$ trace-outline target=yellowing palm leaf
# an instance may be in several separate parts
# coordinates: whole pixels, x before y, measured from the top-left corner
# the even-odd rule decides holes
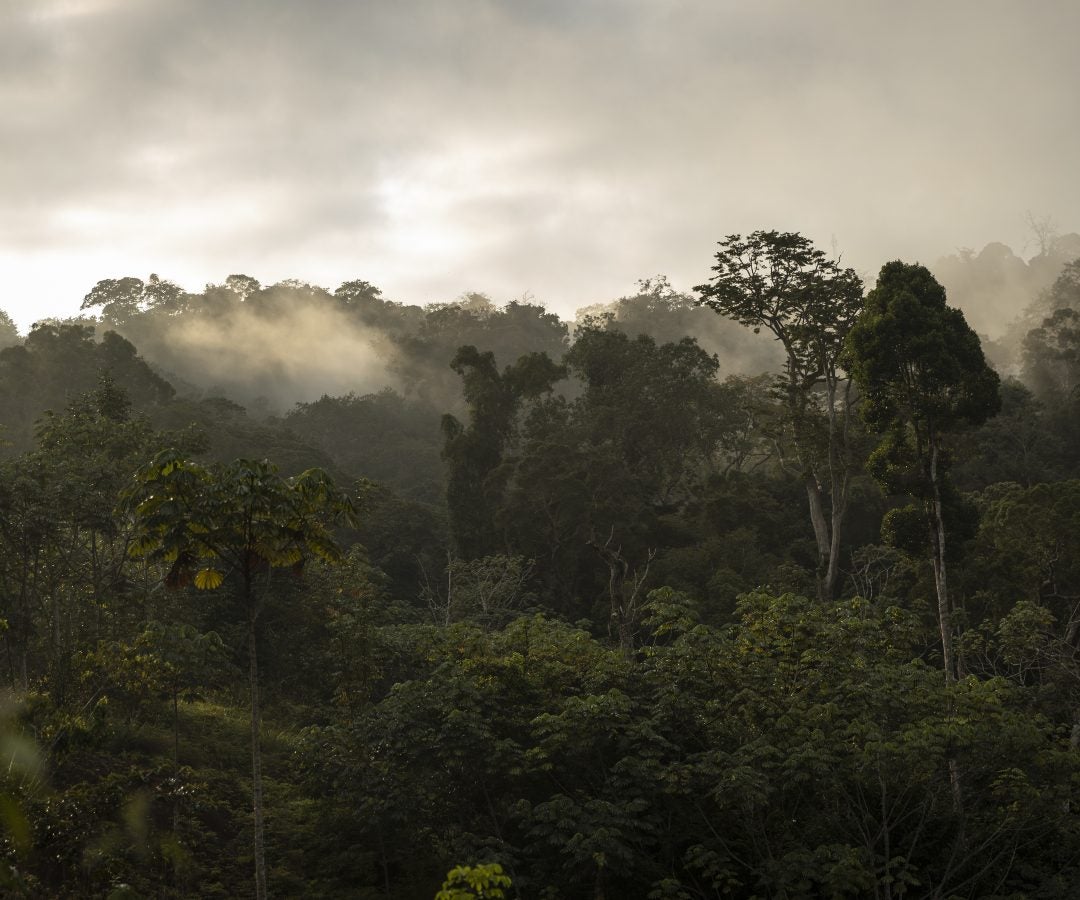
[[[196,573],[194,580],[196,588],[200,590],[211,590],[220,587],[224,580],[224,575],[218,570],[211,568],[205,568]]]

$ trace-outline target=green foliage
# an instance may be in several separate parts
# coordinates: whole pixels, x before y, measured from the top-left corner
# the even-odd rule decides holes
[[[752,329],[768,329],[783,346],[793,378],[799,387],[809,387],[835,359],[845,335],[862,309],[862,283],[853,269],[843,269],[799,233],[756,231],[746,237],[730,235],[720,242],[712,282],[696,287],[706,305]]]
[[[448,544],[446,510],[396,496],[390,490],[365,482],[360,488],[357,503],[361,516],[356,535],[367,551],[373,564],[390,579],[391,589],[396,597],[411,602],[416,601],[417,585],[423,582],[425,572],[438,572],[445,561],[445,548]]]
[[[807,460],[828,461],[829,406],[841,421],[843,371],[834,356],[855,283],[798,236],[761,233],[733,246],[791,280],[757,285],[771,300],[808,392],[778,392],[771,376],[728,376],[733,360],[709,355],[738,331],[658,280],[581,327],[565,357],[565,325],[529,303],[497,307],[481,294],[428,310],[393,303],[362,279],[331,292],[296,281],[267,286],[241,275],[192,296],[158,278],[100,283],[93,305],[186,379],[184,400],[169,399],[127,341],[71,322],[48,324],[0,354],[0,419],[16,442],[0,470],[0,676],[22,694],[0,726],[0,894],[57,897],[249,897],[254,863],[264,854],[272,894],[331,898],[450,897],[1073,897],[1080,874],[1077,600],[1080,595],[1080,523],[1070,399],[1006,384],[1004,416],[975,425],[994,404],[969,336],[922,273],[894,263],[863,323],[892,322],[875,340],[905,356],[903,377],[870,401],[879,446],[863,476],[859,441],[831,461],[851,468],[843,501],[841,600],[808,599],[820,577],[820,546],[799,512],[808,488],[792,454],[796,410]],[[195,390],[215,377],[185,355],[183,335],[261,333],[315,316],[372,337],[372,354],[391,359],[400,392],[322,398],[279,420]],[[941,678],[925,555],[936,515],[950,538],[936,562],[948,561],[955,679]],[[214,392],[295,386],[297,376],[264,360],[233,374],[229,357]],[[447,474],[458,492],[446,516],[436,415],[448,410]],[[351,499],[330,481],[340,472],[364,475]],[[460,536],[477,540],[470,555],[446,550]],[[680,339],[697,324],[710,344]],[[888,319],[909,307],[918,326]],[[831,517],[835,496],[823,490],[821,512]]]
[[[968,326],[961,312],[946,305],[945,291],[925,267],[894,261],[883,266],[875,288],[868,296],[865,310],[847,336],[843,361],[864,395],[863,416],[885,434],[867,467],[885,490],[914,496],[922,506],[934,575],[945,675],[950,682],[959,675],[954,653],[954,603],[948,593],[947,564],[955,555],[956,521],[970,521],[965,504],[955,495],[948,477],[951,460],[946,441],[949,434],[966,426],[982,424],[1000,409],[999,377],[986,363],[978,336]],[[913,547],[914,509],[908,506],[885,517],[883,535]]]
[[[313,403],[301,403],[284,418],[288,426],[327,453],[338,467],[354,476],[367,478],[391,488],[404,498],[436,505],[443,500],[444,487],[441,471],[439,435],[439,414],[434,408],[386,389],[380,393],[361,396],[354,394],[333,398],[325,396]]]
[[[28,451],[34,443],[34,424],[44,412],[65,410],[73,398],[93,391],[104,376],[125,393],[133,408],[143,411],[169,400],[174,395],[174,388],[150,368],[137,353],[134,346],[115,332],[108,331],[96,342],[93,327],[72,323],[56,325],[37,323],[21,344],[0,349],[0,420],[6,427],[5,438],[12,443],[12,452]]]
[[[876,287],[866,297],[866,309],[848,335],[844,361],[865,395],[864,417],[872,424],[884,427],[899,420],[914,426],[922,441],[928,439],[924,432],[944,431],[962,424],[980,425],[1000,408],[998,375],[987,366],[977,334],[968,327],[961,312],[946,305],[945,291],[924,267],[895,261],[883,266]]]
[[[36,742],[21,730],[16,719],[14,704],[10,696],[0,699],[0,752],[8,763],[0,780],[0,833],[3,837],[4,852],[0,853],[0,886],[9,896],[30,896],[27,880],[21,870],[33,845],[32,824],[26,813],[26,801],[41,780],[43,762],[40,750]]]
[[[12,680],[25,690],[39,677],[47,677],[51,695],[59,702],[73,686],[70,657],[79,641],[86,648],[111,639],[111,629],[132,624],[129,600],[138,577],[126,569],[131,524],[112,515],[118,491],[145,457],[157,451],[165,441],[179,439],[195,447],[192,435],[164,435],[154,432],[144,418],[130,414],[126,396],[109,377],[102,377],[97,390],[75,400],[63,414],[49,416],[37,426],[38,449],[0,467],[0,547],[0,583],[11,595],[9,630],[4,637],[16,676]]]
[[[355,524],[355,511],[349,498],[337,490],[325,472],[312,469],[286,482],[270,463],[239,460],[226,467],[207,468],[191,462],[175,449],[161,452],[138,472],[133,486],[124,494],[124,506],[134,520],[137,530],[128,550],[132,557],[152,556],[171,564],[163,582],[175,588],[192,582],[198,590],[214,590],[222,585],[227,574],[234,575],[246,619],[251,711],[254,854],[257,898],[266,898],[268,878],[264,850],[263,789],[261,769],[261,722],[257,623],[265,598],[267,580],[259,589],[254,582],[275,568],[290,566],[298,575],[309,556],[336,563],[342,555],[326,521],[333,515],[347,524]]]
[[[1059,480],[1070,470],[1068,431],[1054,426],[1067,424],[1066,404],[1048,406],[1037,399],[1027,387],[1017,380],[1007,378],[1001,385],[1002,408],[1000,412],[979,427],[962,433],[955,442],[953,474],[958,486],[965,490],[981,490],[998,482],[1017,482],[1029,488],[1036,483]]]
[[[536,598],[529,589],[534,563],[521,557],[511,557],[496,555],[473,560],[449,559],[440,580],[428,580],[421,586],[421,595],[435,623],[445,625],[465,619],[490,625],[503,623],[529,605]]]
[[[272,419],[261,420],[251,415],[240,405],[221,397],[209,397],[197,400],[186,397],[149,411],[149,417],[155,426],[164,430],[190,429],[197,432],[203,440],[197,455],[202,462],[226,464],[238,458],[271,458],[285,477],[292,477],[312,468],[322,468],[340,481],[339,471],[328,454],[280,421]]]
[[[866,309],[848,335],[844,361],[864,394],[863,417],[884,434],[867,467],[885,490],[929,500],[940,491],[951,460],[944,452],[945,435],[962,427],[982,424],[1000,409],[999,378],[986,364],[977,335],[968,327],[961,312],[946,305],[944,290],[924,267],[894,262],[883,266],[876,288],[868,294]]]
[[[717,422],[723,397],[714,379],[719,363],[688,337],[677,343],[658,344],[644,335],[632,340],[623,334],[583,326],[566,358],[570,371],[582,380],[585,392],[576,405],[575,415],[587,427],[590,444],[610,442],[633,473],[651,486],[659,498],[678,489],[681,475],[687,467],[683,458],[691,454],[697,461],[709,456],[717,440],[721,422]]]
[[[703,304],[757,332],[766,329],[784,348],[784,370],[774,386],[783,410],[771,435],[779,451],[781,464],[804,481],[817,551],[817,593],[822,598],[834,596],[839,585],[841,540],[851,476],[858,463],[858,450],[851,426],[853,399],[850,380],[843,375],[841,357],[845,341],[863,306],[863,282],[852,269],[843,269],[800,234],[757,231],[746,237],[730,235],[720,243],[712,282],[698,287]]]
[[[1063,307],[1057,309],[1026,335],[1023,345],[1024,379],[1040,398],[1070,398],[1080,389],[1080,308]]]
[[[977,895],[1065,864],[1080,835],[1059,802],[1078,764],[1052,720],[1030,712],[1028,689],[993,678],[948,685],[921,660],[924,632],[914,614],[857,600],[828,606],[793,595],[748,594],[739,601],[737,625],[719,629],[702,624],[692,598],[665,588],[650,593],[645,622],[648,638],[642,661],[633,664],[582,634],[539,618],[516,620],[500,633],[455,626],[446,633],[429,632],[430,657],[343,731],[321,731],[313,748],[321,778],[334,773],[334,792],[325,801],[353,809],[348,840],[381,849],[391,893],[417,863],[398,848],[424,845],[433,852],[430,868],[465,857],[494,859],[514,874],[515,889],[532,895],[561,894],[584,884],[613,896],[692,896],[697,885],[736,895],[763,889],[789,895],[865,896],[888,885]],[[963,829],[952,803],[948,771],[956,758],[967,776]],[[1019,653],[1036,653],[1018,619],[1010,639]]]
[[[581,384],[576,399],[557,396],[534,404],[521,421],[518,436],[495,475],[507,484],[494,524],[513,552],[535,560],[547,604],[576,617],[596,603],[611,607],[611,562],[616,562],[616,590],[644,573],[651,551],[658,546],[692,544],[702,539],[698,522],[681,518],[698,510],[708,481],[719,473],[732,474],[747,464],[759,439],[755,426],[760,397],[753,388],[716,383],[717,361],[689,339],[661,346],[645,335],[632,340],[624,334],[586,322],[565,362]],[[620,557],[606,560],[598,548],[606,548]]]
[[[1066,697],[1079,683],[1080,673],[1075,665],[1076,601],[1080,591],[1080,483],[1073,480],[1025,488],[1015,484],[998,485],[979,496],[983,521],[970,550],[972,611],[983,624],[978,635],[973,635],[973,665],[990,672],[1021,678],[1022,683],[1042,683],[1044,700],[1070,718],[1073,701]],[[1038,648],[1038,653],[1019,653],[1015,647],[1025,645]],[[1020,640],[1017,628],[1030,636]]]
[[[333,562],[341,556],[325,519],[334,515],[347,522],[355,520],[352,504],[320,470],[310,470],[288,481],[280,477],[273,465],[265,461],[238,460],[229,466],[203,467],[171,449],[162,452],[140,470],[124,498],[125,507],[133,515],[138,530],[128,550],[132,557],[152,556],[170,565],[164,582],[173,588],[193,582],[198,589],[219,588],[227,571],[235,572],[247,585],[264,568],[300,567],[305,559],[312,556]]]
[[[498,900],[505,897],[504,888],[511,888],[512,882],[498,863],[472,866],[458,866],[449,871],[441,889],[435,896],[435,900],[481,900],[487,898]]]
[[[293,667],[289,667],[290,680],[296,684],[296,669],[310,668],[309,676],[317,687],[319,698],[328,694],[344,716],[351,718],[389,687],[400,673],[397,664],[397,645],[380,641],[380,634],[387,627],[409,621],[413,613],[412,608],[390,596],[387,577],[371,564],[363,547],[354,544],[339,565],[316,564],[306,577],[314,621],[309,632],[299,632],[295,625],[290,630],[290,644],[301,634],[306,638]],[[317,649],[322,649],[323,657],[313,657]]]
[[[447,500],[453,538],[460,554],[467,559],[494,553],[498,546],[498,537],[494,527],[494,512],[500,501],[503,485],[498,472],[504,451],[516,428],[518,410],[523,402],[551,392],[554,382],[564,376],[564,370],[542,354],[525,355],[499,373],[493,352],[481,353],[473,346],[462,346],[451,362],[452,368],[462,377],[464,394],[471,415],[467,428],[449,414],[443,418],[444,447],[443,454],[449,465]]]

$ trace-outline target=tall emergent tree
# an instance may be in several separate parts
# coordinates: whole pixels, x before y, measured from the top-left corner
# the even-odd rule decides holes
[[[448,462],[447,504],[452,534],[459,554],[468,560],[499,553],[500,538],[494,516],[504,487],[498,476],[504,453],[515,432],[519,410],[524,400],[535,399],[551,391],[553,383],[565,376],[565,370],[543,353],[531,353],[519,358],[516,363],[499,372],[494,353],[478,351],[473,345],[459,347],[450,365],[463,378],[463,393],[469,408],[469,422],[466,427],[451,414],[443,415],[442,428],[445,440],[443,456]]]
[[[351,522],[354,517],[352,504],[320,469],[311,469],[291,480],[281,479],[272,463],[240,460],[225,466],[204,467],[185,458],[176,450],[165,450],[139,471],[134,485],[124,497],[137,531],[129,550],[133,557],[151,556],[171,565],[165,577],[166,586],[179,587],[193,582],[199,591],[219,588],[229,579],[247,616],[252,754],[254,841],[256,896],[261,900],[267,896],[267,876],[264,850],[257,624],[273,568],[289,567],[299,571],[307,557],[315,556],[336,563],[342,554],[329,529],[329,520],[336,517]]]
[[[842,268],[799,233],[757,231],[745,237],[730,234],[719,245],[711,283],[696,287],[701,303],[755,331],[769,330],[782,345],[787,359],[777,387],[785,409],[792,458],[782,452],[781,460],[804,481],[817,548],[819,596],[834,596],[839,576],[841,528],[847,507],[852,451],[849,439],[853,401],[850,379],[845,376],[839,360],[845,338],[863,306],[863,283],[854,270]]]
[[[947,476],[950,461],[944,444],[947,433],[965,425],[979,425],[1000,409],[999,377],[987,364],[977,334],[968,326],[962,312],[947,305],[945,290],[925,267],[893,261],[882,267],[875,289],[867,295],[866,308],[847,337],[844,362],[863,394],[865,420],[886,434],[871,458],[871,471],[887,490],[914,496],[917,506],[890,512],[884,527],[897,530],[916,513],[927,529],[933,564],[946,680],[951,683],[959,675],[953,647],[953,620],[946,579],[946,512],[951,491]]]

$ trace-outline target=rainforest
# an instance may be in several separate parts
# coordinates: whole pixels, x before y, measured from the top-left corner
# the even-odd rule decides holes
[[[1080,236],[1061,235],[1026,262],[997,245],[923,265],[892,260],[868,281],[797,232],[758,231],[719,238],[695,288],[676,289],[663,275],[640,280],[637,292],[563,319],[526,297],[500,304],[477,292],[427,307],[396,302],[362,279],[335,288],[235,275],[196,294],[159,275],[102,279],[85,295],[81,316],[39,321],[24,335],[5,314],[0,328],[0,677],[8,688],[0,722],[0,877],[6,897],[658,898],[1076,898],[1080,868]],[[1009,292],[1017,314],[1007,321],[980,299]]]

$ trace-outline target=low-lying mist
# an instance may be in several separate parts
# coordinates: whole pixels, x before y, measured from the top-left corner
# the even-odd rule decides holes
[[[588,323],[665,343],[691,337],[719,360],[718,376],[753,375],[777,370],[782,358],[776,342],[696,304],[691,294],[674,288],[663,275],[639,281],[637,293],[581,309],[572,323],[525,299],[498,306],[483,294],[465,294],[456,301],[422,307],[385,300],[378,288],[362,280],[347,282],[333,291],[292,280],[265,287],[249,276],[235,275],[196,294],[155,276],[102,280],[90,291],[82,306],[97,317],[80,321],[119,332],[184,397],[226,396],[258,415],[279,415],[323,397],[364,396],[389,388],[433,411],[461,411],[461,379],[449,366],[460,345],[493,352],[500,367],[510,365],[527,352],[544,352],[558,361],[573,341],[575,330]],[[1022,374],[1024,337],[1065,301],[1055,294],[1056,282],[1068,263],[1080,257],[1080,234],[1042,235],[1039,253],[1026,261],[1003,244],[991,243],[978,252],[964,249],[938,260],[931,268],[984,341],[989,359],[1005,375]],[[11,326],[0,335],[9,345],[19,339]]]
[[[184,386],[194,386],[203,394],[229,396],[250,407],[277,413],[326,394],[371,393],[387,387],[401,388],[400,379],[391,374],[399,354],[387,334],[359,323],[343,310],[307,305],[281,309],[271,318],[242,306],[220,318],[184,317],[171,321],[162,341],[144,341],[139,351]]]
[[[98,282],[83,306],[100,312],[99,329],[117,329],[183,396],[229,396],[257,414],[279,414],[323,396],[363,395],[389,388],[440,411],[460,409],[462,381],[449,365],[458,348],[467,344],[494,353],[499,367],[510,365],[527,352],[544,352],[557,362],[573,341],[573,329],[590,319],[634,337],[645,333],[661,344],[691,337],[720,359],[719,376],[758,373],[776,368],[780,359],[774,342],[695,304],[691,295],[674,290],[664,277],[642,280],[636,294],[580,310],[573,327],[543,307],[524,300],[498,306],[483,294],[466,294],[454,302],[418,307],[383,300],[380,290],[363,281],[348,282],[334,291],[292,281],[264,287],[248,276],[231,276],[223,285],[209,286],[200,294],[192,294],[153,275],[147,282],[131,278]]]

